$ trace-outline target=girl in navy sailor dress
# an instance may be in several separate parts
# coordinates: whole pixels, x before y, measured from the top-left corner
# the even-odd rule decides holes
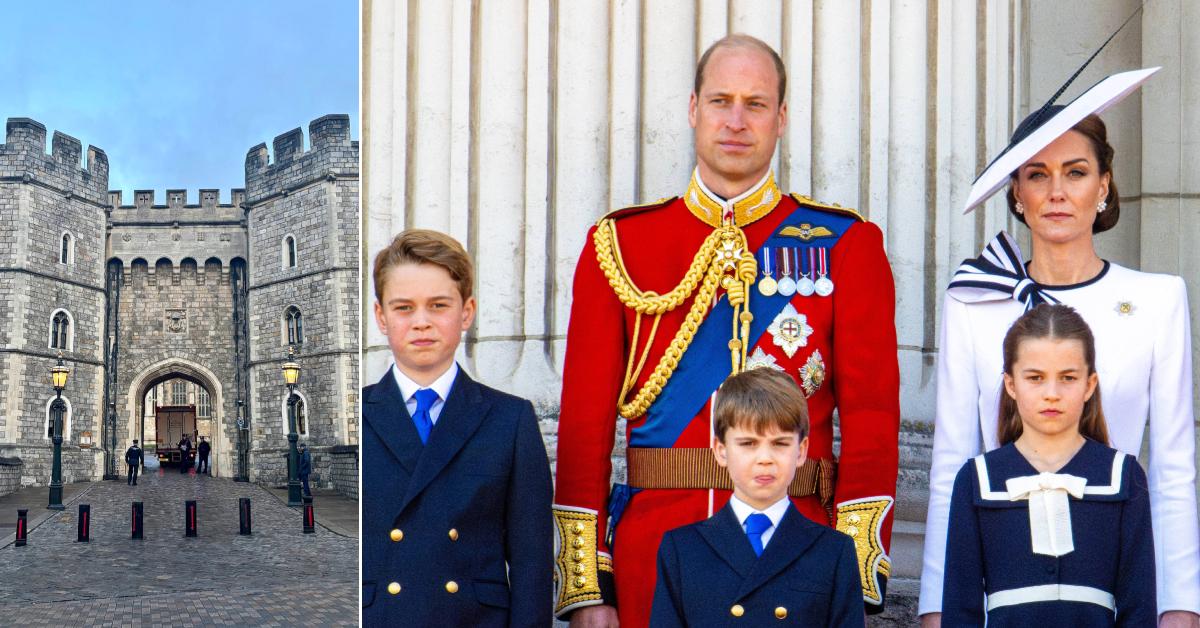
[[[1108,442],[1095,369],[1095,347],[1090,328],[1072,308],[1062,305],[1038,305],[1016,321],[1004,339],[1004,388],[999,409],[999,439],[1001,447],[968,461],[957,474],[951,499],[943,589],[942,626],[1043,627],[1156,626],[1157,620],[1153,537],[1146,475],[1134,458],[1101,444]]]

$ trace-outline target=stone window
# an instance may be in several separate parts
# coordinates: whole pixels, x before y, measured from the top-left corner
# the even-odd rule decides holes
[[[172,382],[171,393],[172,405],[187,405],[187,386],[185,382],[179,380]]]
[[[64,309],[59,309],[52,313],[49,330],[49,341],[48,346],[51,350],[55,350],[69,352],[73,350],[73,321],[70,313]]]
[[[74,258],[74,239],[69,232],[65,232],[61,235],[60,244],[60,250],[59,263],[66,265],[73,264]]]
[[[284,340],[286,345],[299,345],[304,343],[302,314],[298,307],[293,305],[288,307],[285,311],[285,336]]]
[[[282,268],[287,269],[297,267],[297,249],[295,237],[289,234],[283,239],[282,248]]]
[[[47,441],[51,440],[53,436],[54,423],[52,409],[55,398],[52,394],[45,404],[45,415],[44,434]],[[65,443],[70,440],[71,430],[72,407],[68,398],[64,395],[61,400],[65,403],[65,408],[63,414],[63,438]]]
[[[211,417],[212,411],[211,398],[207,390],[199,387],[197,389],[197,416],[202,417]]]

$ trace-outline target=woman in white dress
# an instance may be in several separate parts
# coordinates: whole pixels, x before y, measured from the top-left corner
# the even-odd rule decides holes
[[[1078,310],[1095,334],[1100,385],[1112,447],[1137,457],[1149,425],[1148,471],[1157,576],[1157,600],[1161,626],[1200,626],[1200,538],[1197,527],[1190,325],[1186,291],[1181,277],[1134,271],[1098,257],[1092,236],[1118,224],[1120,205],[1113,174],[1113,151],[1100,118],[1075,106],[1083,96],[1066,107],[1046,107],[1018,126],[1010,151],[1039,133],[1046,137],[1055,127],[1071,129],[1024,145],[1024,154],[1034,154],[1008,173],[1007,206],[1016,219],[1030,228],[1033,252],[1026,266],[1012,237],[1001,231],[980,258],[963,263],[951,284],[944,302],[938,369],[936,420],[919,610],[923,626],[940,626],[949,501],[955,474],[967,459],[998,447],[997,420],[1002,378],[1002,339],[1012,323],[1028,308],[1042,302],[1062,302]]]

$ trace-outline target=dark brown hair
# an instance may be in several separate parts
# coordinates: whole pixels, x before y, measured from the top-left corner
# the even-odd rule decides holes
[[[388,247],[378,253],[374,261],[373,280],[377,300],[382,303],[387,274],[391,268],[406,264],[430,264],[444,268],[455,282],[464,302],[472,296],[474,271],[471,258],[459,242],[450,236],[440,232],[422,229],[409,229],[398,234]]]
[[[1003,348],[1004,373],[1014,377],[1013,369],[1020,346],[1026,340],[1041,339],[1064,340],[1077,340],[1082,344],[1089,376],[1096,372],[1094,336],[1088,325],[1074,309],[1065,305],[1041,304],[1024,314],[1010,327],[1004,339]],[[1103,413],[1099,385],[1085,403],[1078,429],[1083,436],[1106,445],[1109,441],[1105,418]],[[1002,388],[999,405],[997,432],[999,444],[1004,445],[1019,439],[1023,431],[1023,424],[1018,412],[1016,401],[1008,393],[1006,388]]]
[[[1100,175],[1109,174],[1108,193],[1105,200],[1106,208],[1103,212],[1098,212],[1091,229],[1094,234],[1106,231],[1114,227],[1118,223],[1120,211],[1119,198],[1113,167],[1114,150],[1107,140],[1106,124],[1095,114],[1090,114],[1070,129],[1082,134],[1088,141],[1097,160]],[[1016,210],[1016,199],[1012,183],[1016,181],[1020,170],[1019,168],[1010,175],[1010,185],[1005,195],[1010,213],[1023,224],[1027,224],[1024,215]]]
[[[729,377],[718,390],[714,408],[714,433],[723,443],[727,432],[732,426],[752,430],[762,436],[771,426],[783,432],[793,431],[802,439],[808,435],[809,425],[807,402],[797,383],[786,373],[767,367],[748,370]]]
[[[779,106],[783,103],[786,91],[787,74],[784,64],[780,56],[772,47],[761,40],[752,36],[740,33],[734,33],[721,38],[708,47],[698,61],[694,78],[694,93],[699,97],[704,77],[704,72],[712,54],[719,48],[747,47],[756,49],[769,55],[773,62],[778,76],[778,86]]]

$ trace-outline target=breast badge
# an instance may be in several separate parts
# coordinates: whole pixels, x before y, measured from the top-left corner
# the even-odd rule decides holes
[[[747,359],[746,370],[750,370],[758,368],[771,368],[781,371],[786,371],[783,367],[777,364],[777,359],[773,356],[765,353],[761,347],[756,347],[754,353]]]
[[[825,366],[819,350],[814,350],[805,363],[799,370],[801,378],[801,385],[806,397],[811,397],[821,386],[825,378]]]
[[[767,330],[771,335],[775,345],[781,347],[789,358],[793,357],[798,348],[807,345],[807,337],[813,333],[813,328],[807,324],[806,316],[797,312],[789,302],[773,321]]]

